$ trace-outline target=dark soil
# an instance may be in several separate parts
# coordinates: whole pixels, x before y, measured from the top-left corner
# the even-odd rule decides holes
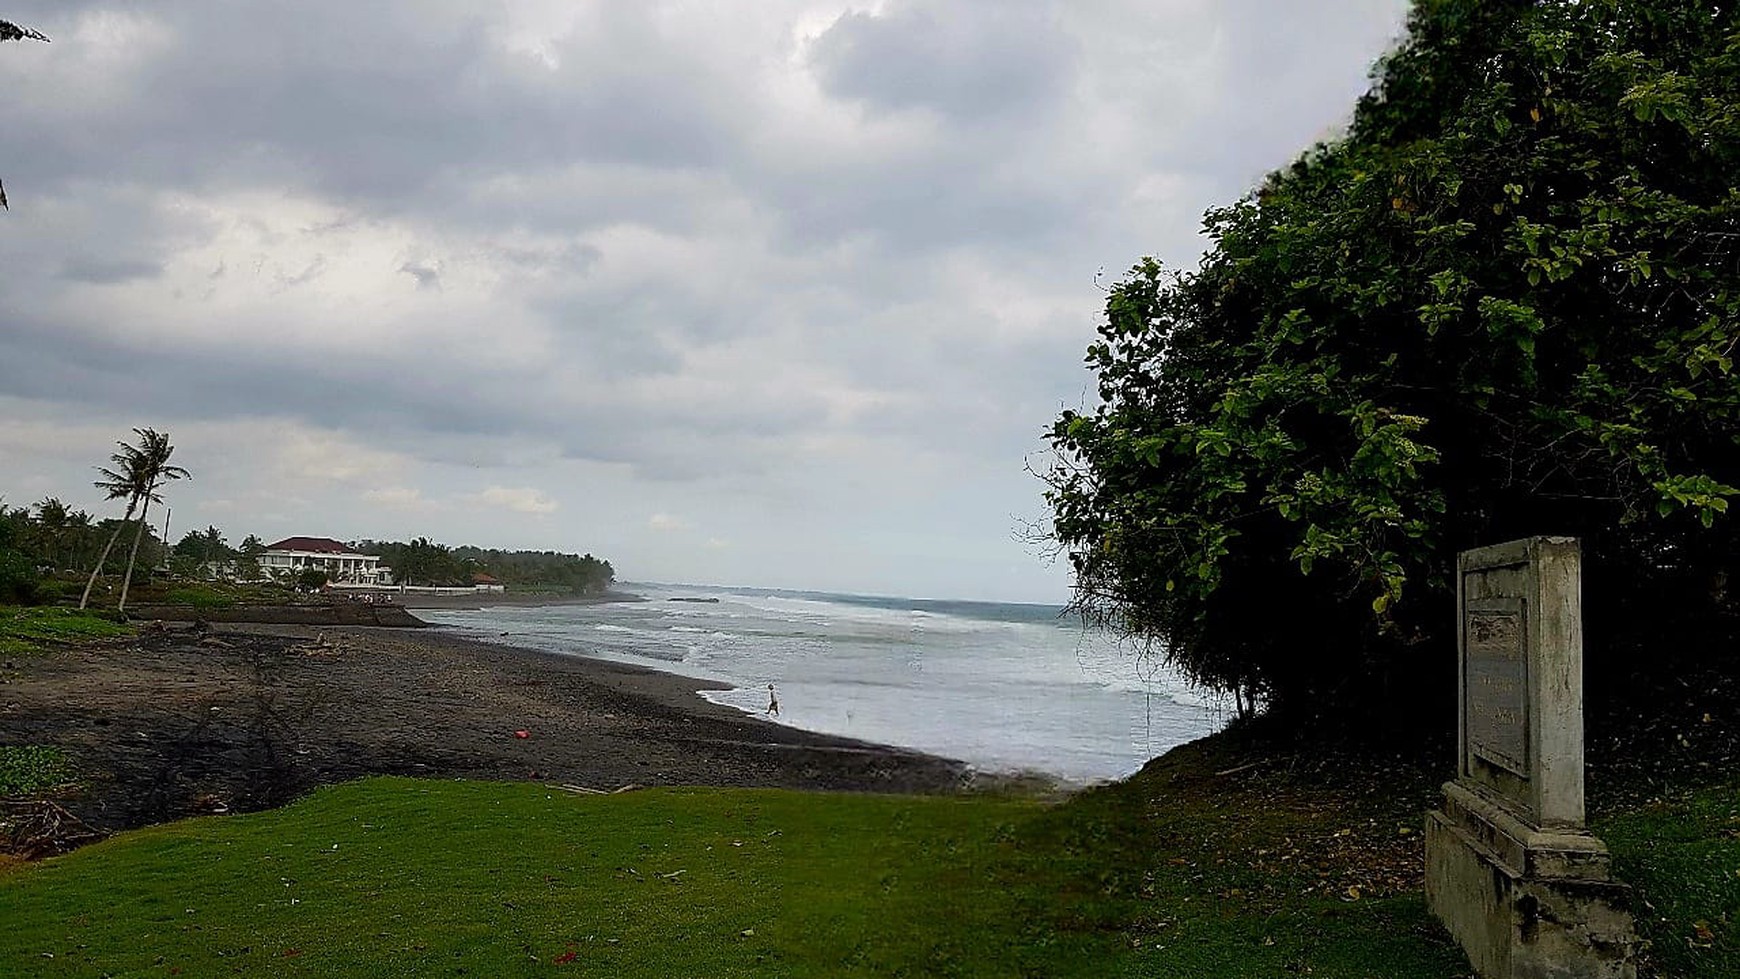
[[[609,791],[632,785],[695,784],[905,792],[955,792],[977,781],[967,766],[950,760],[787,728],[708,703],[695,694],[709,683],[624,665],[467,641],[435,632],[269,626],[220,626],[211,636],[173,626],[123,640],[64,647],[0,665],[0,744],[43,744],[61,747],[81,782],[57,794],[54,802],[95,830],[105,832],[217,811],[251,811],[280,805],[316,786],[375,774],[540,781]]]

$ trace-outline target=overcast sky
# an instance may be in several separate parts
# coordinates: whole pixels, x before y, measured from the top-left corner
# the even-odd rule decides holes
[[[918,596],[1059,601],[1068,595],[1067,569],[1021,537],[1042,516],[1042,432],[1061,408],[1087,405],[1093,381],[1080,362],[1099,317],[1098,269],[1115,276],[1143,255],[1193,264],[1203,209],[1235,199],[1310,143],[1337,133],[1406,12],[1403,0],[1112,0],[1100,2],[626,2],[426,0],[256,2],[1,0],[0,16],[45,31],[54,41],[0,46],[0,171],[12,208],[0,214],[0,496],[14,506],[50,495],[99,511],[91,470],[134,425],[168,430],[194,480],[171,487],[172,535],[214,523],[229,535],[407,538],[594,552],[629,579],[796,587]]]

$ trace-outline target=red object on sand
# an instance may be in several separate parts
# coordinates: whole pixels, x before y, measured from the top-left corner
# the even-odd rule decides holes
[[[530,735],[528,730],[518,730],[514,732],[514,736],[518,739],[527,739]]]

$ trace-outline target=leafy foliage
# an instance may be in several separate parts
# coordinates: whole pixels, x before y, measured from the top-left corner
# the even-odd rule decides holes
[[[52,747],[36,745],[0,745],[0,797],[24,795],[59,785],[69,780],[70,770],[61,751]]]
[[[50,39],[34,29],[26,28],[4,20],[0,20],[0,41],[11,41],[28,39],[46,42]]]
[[[41,589],[41,580],[30,560],[24,553],[0,545],[0,602],[22,604],[31,604],[38,600]]]
[[[1682,0],[1422,1],[1411,14],[1408,40],[1382,63],[1345,139],[1312,150],[1245,199],[1207,215],[1213,246],[1195,271],[1174,272],[1146,259],[1110,291],[1100,338],[1087,353],[1102,403],[1090,412],[1064,412],[1049,434],[1061,460],[1050,478],[1055,533],[1075,564],[1078,607],[1091,617],[1152,639],[1196,679],[1302,713],[1347,706],[1420,717],[1422,681],[1448,692],[1453,552],[1531,533],[1585,538],[1594,673],[1647,643],[1700,655],[1735,610],[1728,588],[1740,549],[1728,508],[1740,489],[1740,380],[1732,361],[1740,333],[1740,28],[1734,8]]]
[[[63,584],[52,577],[57,572],[92,568],[103,550],[104,540],[119,533],[121,521],[94,521],[85,511],[72,509],[54,497],[47,497],[30,507],[9,507],[0,502],[0,602],[28,603],[52,601]],[[121,574],[124,566],[112,558],[105,567],[105,573]],[[147,554],[155,553],[156,539],[147,529]]]

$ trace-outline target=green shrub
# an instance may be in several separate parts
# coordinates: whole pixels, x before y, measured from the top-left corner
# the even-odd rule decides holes
[[[64,608],[24,608],[0,606],[0,654],[21,654],[39,650],[44,642],[100,638],[124,635],[129,631],[118,623],[126,621],[122,615],[111,609],[82,611]]]
[[[46,789],[69,781],[71,773],[60,750],[52,747],[32,745],[18,746],[0,746],[0,797],[22,795]]]
[[[24,604],[34,604],[41,600],[42,582],[29,558],[16,550],[0,548],[0,602]]]

